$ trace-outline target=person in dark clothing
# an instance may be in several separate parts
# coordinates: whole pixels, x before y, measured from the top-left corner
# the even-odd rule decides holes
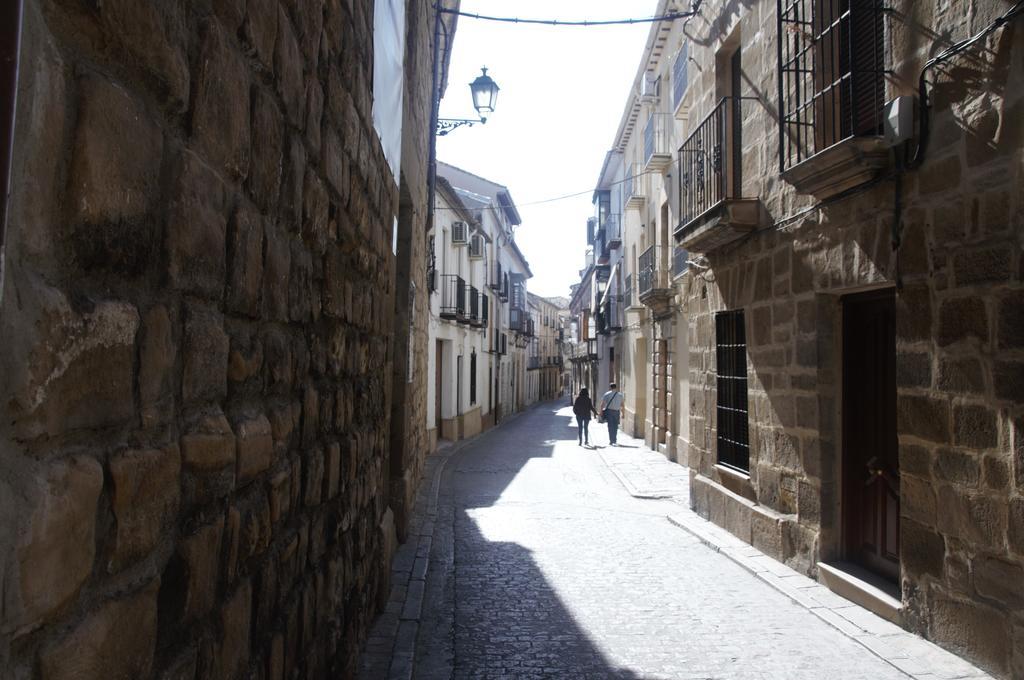
[[[597,417],[597,413],[589,396],[587,388],[582,388],[573,405],[573,411],[576,417],[578,428],[578,442],[580,445],[589,444],[588,437],[588,428],[592,413]]]

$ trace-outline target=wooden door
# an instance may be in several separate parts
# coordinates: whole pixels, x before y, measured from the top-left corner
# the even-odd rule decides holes
[[[848,558],[891,580],[899,579],[899,470],[896,416],[895,298],[893,289],[843,297],[843,502],[845,548]]]
[[[438,431],[438,436],[440,436],[440,432],[442,417],[442,384],[443,368],[442,364],[443,350],[443,341],[437,340],[435,346],[436,359],[435,364],[435,426]]]

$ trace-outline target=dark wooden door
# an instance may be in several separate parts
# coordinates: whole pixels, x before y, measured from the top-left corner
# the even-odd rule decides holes
[[[899,469],[896,424],[895,292],[891,290],[843,297],[843,495],[845,548],[848,558],[889,579],[899,580]]]
[[[435,393],[434,397],[435,403],[435,426],[440,438],[442,415],[442,384],[443,368],[442,364],[443,350],[443,342],[438,339],[435,343],[435,351],[436,355],[435,366]]]

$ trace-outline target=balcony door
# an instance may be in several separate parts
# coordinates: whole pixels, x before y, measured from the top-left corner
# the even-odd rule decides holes
[[[899,468],[896,419],[895,295],[893,289],[843,297],[843,523],[846,557],[893,581],[899,579]]]

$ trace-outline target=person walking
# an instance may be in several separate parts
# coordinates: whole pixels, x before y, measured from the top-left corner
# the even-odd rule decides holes
[[[620,412],[624,399],[623,394],[617,390],[617,383],[613,382],[609,384],[610,389],[603,395],[601,402],[601,416],[607,424],[610,445],[617,445],[617,433],[620,420]]]
[[[597,417],[597,413],[594,408],[593,403],[589,395],[587,388],[582,388],[573,405],[573,411],[576,417],[578,429],[578,445],[589,444],[588,428],[592,413]]]

